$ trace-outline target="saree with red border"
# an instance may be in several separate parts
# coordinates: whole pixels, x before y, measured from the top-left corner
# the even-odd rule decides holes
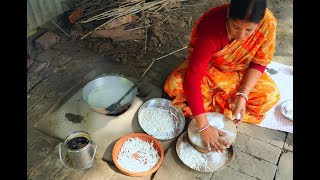
[[[213,54],[210,60],[205,74],[201,82],[201,89],[204,108],[206,112],[219,112],[231,118],[232,116],[231,106],[235,99],[235,94],[238,90],[247,69],[251,61],[266,67],[272,60],[275,48],[276,34],[276,28],[277,22],[271,11],[267,9],[265,15],[252,35],[241,41],[233,41],[219,51]],[[254,124],[260,124],[265,117],[266,112],[272,108],[280,99],[280,93],[275,83],[265,71],[248,96],[249,98],[246,107],[246,113],[243,121]],[[193,45],[198,25],[201,21],[211,10],[201,16],[194,25],[188,49],[188,55],[185,61],[181,64],[168,76],[164,86],[164,90],[172,99],[172,104],[181,109],[186,117],[192,117],[192,112],[188,104],[183,88],[183,82],[185,73],[189,63],[188,59],[193,50]]]

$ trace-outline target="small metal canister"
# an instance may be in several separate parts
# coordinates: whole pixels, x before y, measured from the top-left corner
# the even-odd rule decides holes
[[[65,167],[70,168],[79,169],[77,170],[87,169],[91,167],[94,163],[94,157],[96,152],[97,146],[95,143],[93,143],[89,134],[85,132],[81,131],[76,131],[67,137],[64,142],[59,144],[59,156],[61,161]],[[62,151],[61,146],[63,145],[67,152],[67,156],[69,159],[70,165],[68,166],[64,161],[62,157]]]

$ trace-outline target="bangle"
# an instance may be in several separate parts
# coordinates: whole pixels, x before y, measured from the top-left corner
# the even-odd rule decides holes
[[[236,95],[236,96],[239,95],[243,97],[243,99],[244,97],[246,101],[248,101],[248,97],[245,93],[241,92],[237,92]]]
[[[250,93],[251,89],[245,86],[242,86],[238,89],[244,88],[248,90]]]
[[[209,127],[210,125],[209,123],[208,125],[198,131],[198,133],[202,132],[203,131]]]

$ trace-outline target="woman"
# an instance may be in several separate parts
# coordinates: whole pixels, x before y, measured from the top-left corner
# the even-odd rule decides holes
[[[276,30],[277,21],[271,12],[266,7],[266,0],[231,0],[230,4],[225,4],[219,7],[212,8],[198,19],[193,29],[189,46],[189,52],[186,60],[173,71],[168,77],[165,83],[164,88],[165,92],[172,98],[172,104],[182,109],[186,117],[195,118],[202,139],[207,146],[208,150],[214,150],[220,152],[229,146],[220,136],[226,135],[214,127],[209,126],[205,112],[219,112],[233,119],[237,127],[242,121],[247,123],[260,124],[265,117],[266,112],[272,108],[280,99],[280,93],[274,82],[264,71],[267,65],[271,62],[275,50]]]

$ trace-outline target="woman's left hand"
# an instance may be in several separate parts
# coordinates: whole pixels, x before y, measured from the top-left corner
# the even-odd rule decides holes
[[[246,110],[246,100],[245,98],[241,96],[237,96],[235,100],[235,104],[233,105],[235,105],[232,110],[232,114],[234,118],[234,120],[233,120],[236,125],[237,126],[241,124],[245,114]],[[241,118],[237,117],[240,112],[240,117]]]

